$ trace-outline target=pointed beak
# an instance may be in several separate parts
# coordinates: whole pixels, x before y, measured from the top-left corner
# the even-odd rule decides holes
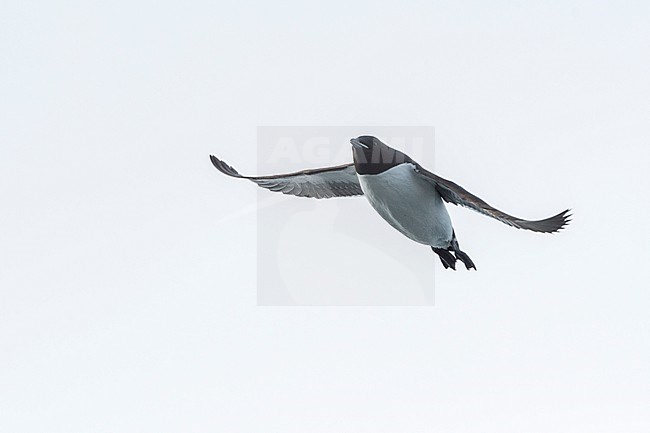
[[[368,149],[368,146],[367,146],[359,141],[357,138],[354,138],[350,140],[350,142],[354,148],[363,148]]]

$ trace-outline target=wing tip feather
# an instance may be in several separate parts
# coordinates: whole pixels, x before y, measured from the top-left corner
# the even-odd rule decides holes
[[[242,177],[234,168],[226,163],[226,162],[219,159],[215,155],[210,155],[210,159],[215,168],[216,168],[221,172],[229,176],[236,177]]]
[[[572,209],[567,209],[555,215],[542,220],[535,221],[519,220],[518,225],[522,228],[543,233],[556,233],[565,228],[571,220],[572,214],[570,213]]]

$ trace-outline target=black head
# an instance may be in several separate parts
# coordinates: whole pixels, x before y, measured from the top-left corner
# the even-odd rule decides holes
[[[378,174],[403,163],[413,162],[409,156],[399,151],[388,146],[375,137],[371,136],[361,136],[350,140],[352,146],[355,168],[358,174]]]

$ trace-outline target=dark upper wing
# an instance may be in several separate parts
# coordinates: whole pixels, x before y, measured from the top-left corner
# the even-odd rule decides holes
[[[537,232],[550,233],[556,232],[563,228],[570,221],[569,217],[571,216],[568,209],[556,215],[546,219],[534,221],[525,220],[512,216],[493,207],[455,183],[438,176],[417,165],[416,170],[420,175],[433,185],[445,201],[457,205],[466,207],[496,219],[506,224],[519,229],[525,229]]]
[[[231,166],[211,155],[210,158],[214,166],[220,171],[228,176],[247,179],[266,189],[302,197],[320,198],[342,197],[363,195],[353,163],[338,166],[307,170],[291,173],[266,176],[244,176],[240,174]]]

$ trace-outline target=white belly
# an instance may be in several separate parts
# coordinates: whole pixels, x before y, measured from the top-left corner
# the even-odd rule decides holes
[[[409,238],[419,243],[435,247],[446,248],[450,245],[453,230],[450,218],[439,194],[431,184],[417,175],[412,164],[405,163],[397,166],[377,175],[358,175],[360,184],[365,196],[373,207],[389,224]]]

